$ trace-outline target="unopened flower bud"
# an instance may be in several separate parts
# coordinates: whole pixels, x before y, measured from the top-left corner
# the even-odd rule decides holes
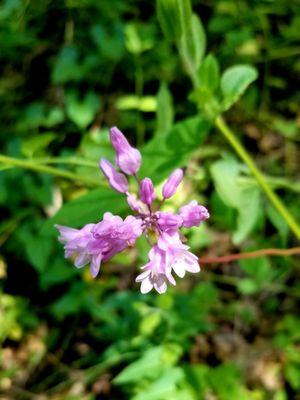
[[[163,187],[162,192],[164,198],[167,199],[173,196],[175,193],[177,189],[183,178],[183,173],[182,169],[177,169],[173,171],[173,172],[169,177]]]
[[[137,212],[139,213],[146,214],[148,211],[146,205],[139,200],[138,200],[136,195],[134,194],[128,194],[127,197],[127,202],[129,206],[132,210]]]
[[[152,205],[151,204],[156,197],[154,190],[153,184],[150,178],[144,178],[140,183],[139,192],[140,200],[141,198],[142,202],[148,205]]]
[[[111,143],[116,152],[116,162],[119,168],[125,173],[129,175],[133,175],[137,173],[141,165],[141,155],[139,151],[131,146],[121,131],[116,127],[110,128],[110,137]]]
[[[121,193],[126,193],[128,190],[128,183],[127,178],[123,174],[118,172],[109,161],[105,159],[101,159],[99,165],[100,168],[104,175],[107,179],[108,180],[111,187],[117,191]]]

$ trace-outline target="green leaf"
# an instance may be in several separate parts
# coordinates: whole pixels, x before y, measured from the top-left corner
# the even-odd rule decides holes
[[[72,81],[77,81],[82,77],[83,73],[82,67],[79,64],[79,56],[77,48],[74,46],[66,46],[62,48],[59,54],[53,69],[52,76],[52,82],[55,84],[61,84],[66,83]]]
[[[233,235],[233,241],[236,243],[241,243],[254,228],[259,215],[261,204],[260,192],[258,187],[254,185],[241,184],[238,179],[241,171],[241,165],[233,159],[225,159],[215,162],[211,167],[211,172],[215,185],[216,190],[221,199],[230,207],[235,208],[238,212],[236,229]]]
[[[139,328],[140,331],[143,336],[148,336],[152,334],[156,328],[160,323],[162,319],[162,314],[157,310],[153,310],[145,315],[141,321]]]
[[[182,30],[182,32],[186,32],[186,33],[190,32],[192,25],[191,27],[192,21],[192,9],[191,0],[177,0],[177,4],[179,12]]]
[[[254,259],[247,259],[238,261],[242,270],[246,272],[248,276],[252,278],[253,281],[261,288],[271,282],[276,276],[276,272],[272,269],[268,258],[266,257],[258,257]]]
[[[145,96],[141,97],[134,95],[125,95],[121,97],[116,101],[116,108],[119,110],[138,110],[144,112],[155,112],[157,108],[157,101],[155,97],[153,96]]]
[[[223,109],[228,110],[234,103],[238,101],[247,88],[257,77],[257,72],[255,68],[251,66],[247,65],[236,65],[229,68],[222,74],[221,81],[221,88],[223,96]]]
[[[180,44],[180,52],[185,64],[187,71],[191,76],[195,76],[199,67],[200,67],[203,57],[205,53],[206,45],[206,37],[204,29],[202,23],[200,19],[197,15],[193,14],[192,16],[190,29],[185,30],[182,36]]]
[[[184,376],[183,370],[178,367],[170,368],[165,372],[156,380],[153,383],[145,387],[143,384],[143,389],[137,395],[132,398],[132,400],[160,400],[168,398],[174,399],[174,396],[176,396],[178,391],[178,386],[179,382],[183,380]]]
[[[238,283],[237,287],[241,294],[246,295],[251,295],[261,290],[260,287],[253,279],[249,278],[244,278],[246,279],[241,279]]]
[[[157,106],[156,117],[157,125],[156,132],[165,132],[171,129],[173,122],[174,118],[174,114],[173,101],[172,96],[166,84],[163,82],[160,86],[159,91],[157,97]]]
[[[110,188],[102,188],[93,190],[82,196],[65,204],[52,218],[48,220],[43,228],[43,231],[52,228],[54,224],[58,224],[76,227],[80,227],[88,223],[98,222],[102,217],[105,212],[120,213],[126,209],[127,205],[124,199],[120,194],[115,192]]]
[[[161,182],[174,168],[185,165],[189,162],[191,155],[200,146],[201,146],[209,131],[210,127],[210,123],[203,117],[198,116],[196,117],[190,118],[176,124],[167,132],[156,136],[146,144],[142,150],[143,158],[143,162],[142,167],[139,173],[141,177],[146,175],[151,177],[155,183]]]
[[[24,253],[26,258],[38,272],[43,272],[47,268],[49,261],[50,256],[53,249],[53,244],[52,237],[47,234],[38,231],[38,227],[34,227],[28,223],[25,223],[16,230],[16,238],[18,242],[20,247],[24,249]]]
[[[133,23],[130,23],[126,25],[125,34],[125,45],[127,49],[130,53],[135,54],[137,55],[142,53],[147,50],[151,49],[154,45],[154,41],[152,37],[148,35],[144,37],[141,34],[141,27]]]
[[[297,364],[291,363],[293,364],[287,364],[284,370],[284,373],[286,378],[288,382],[294,390],[299,391],[300,389],[300,369],[298,364]]]
[[[43,151],[52,141],[56,139],[56,134],[54,133],[42,133],[23,140],[21,147],[21,150],[24,155],[28,157],[32,157],[33,155],[37,155],[43,153]]]
[[[119,384],[126,384],[134,382],[137,382],[141,379],[148,379],[152,380],[160,376],[165,370],[169,368],[176,363],[182,352],[181,348],[175,344],[167,344],[151,348],[144,353],[143,356],[123,369],[116,377],[114,380],[114,383]]]
[[[287,238],[289,233],[289,228],[285,220],[279,213],[275,208],[274,206],[269,203],[266,206],[266,214],[268,218],[276,229],[277,229],[281,237],[285,242]]]
[[[213,92],[219,87],[220,79],[220,74],[219,65],[217,60],[212,54],[208,54],[205,58],[199,69],[198,76],[199,74],[200,87],[204,87],[208,89],[212,92]]]
[[[212,389],[217,396],[218,399],[223,400],[249,400],[249,397],[245,389],[242,385],[241,380],[240,373],[236,365],[232,364],[223,364],[213,369],[210,369],[208,376],[208,380]]]
[[[69,118],[80,128],[86,128],[93,120],[97,111],[99,110],[100,102],[99,98],[96,94],[92,92],[88,92],[84,98],[80,100],[75,92],[72,92],[67,95],[66,111]]]
[[[178,0],[157,0],[156,7],[157,11],[157,15],[160,25],[165,36],[168,40],[176,42],[179,41],[182,34],[182,29],[181,25],[180,12],[178,6]]]

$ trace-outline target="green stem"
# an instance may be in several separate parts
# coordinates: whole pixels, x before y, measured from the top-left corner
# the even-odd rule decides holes
[[[33,158],[31,161],[37,164],[67,164],[85,167],[89,167],[93,168],[98,169],[97,162],[95,161],[91,161],[79,158],[69,157],[54,157],[56,158],[51,157],[45,158]]]
[[[34,161],[14,158],[3,155],[0,155],[0,163],[10,166],[18,167],[52,175],[78,182],[84,183],[90,186],[101,186],[101,182],[100,179],[79,175],[68,171],[64,171],[56,168],[40,164],[36,164]]]
[[[296,236],[300,240],[300,227],[299,225],[292,215],[269,185],[262,173],[256,166],[254,162],[251,157],[243,146],[239,141],[223,119],[222,116],[218,116],[215,121],[215,125],[226,138],[237,153],[240,157],[246,164],[256,179],[258,183],[282,217],[283,217],[289,226],[291,230]]]

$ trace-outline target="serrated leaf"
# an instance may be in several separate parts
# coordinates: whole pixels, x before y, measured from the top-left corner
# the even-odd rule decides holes
[[[236,65],[229,68],[222,74],[221,81],[221,89],[223,96],[223,110],[228,110],[234,103],[238,101],[247,88],[257,77],[257,72],[255,68],[251,66],[247,65]]]

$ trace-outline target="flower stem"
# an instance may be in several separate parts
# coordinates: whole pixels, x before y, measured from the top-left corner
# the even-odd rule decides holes
[[[223,116],[218,116],[215,121],[215,125],[219,130],[226,138],[231,145],[235,150],[240,157],[247,165],[261,187],[277,210],[284,219],[292,231],[299,240],[300,238],[300,227],[299,225],[290,212],[280,199],[272,189],[262,173],[256,166],[253,160],[247,151],[237,138],[228,126],[222,117]]]
[[[7,166],[18,167],[25,169],[27,169],[38,172],[50,174],[56,176],[78,182],[84,183],[90,186],[102,186],[101,181],[96,178],[79,175],[69,171],[62,170],[52,167],[46,165],[38,164],[31,160],[19,159],[6,156],[0,154],[0,162]]]

